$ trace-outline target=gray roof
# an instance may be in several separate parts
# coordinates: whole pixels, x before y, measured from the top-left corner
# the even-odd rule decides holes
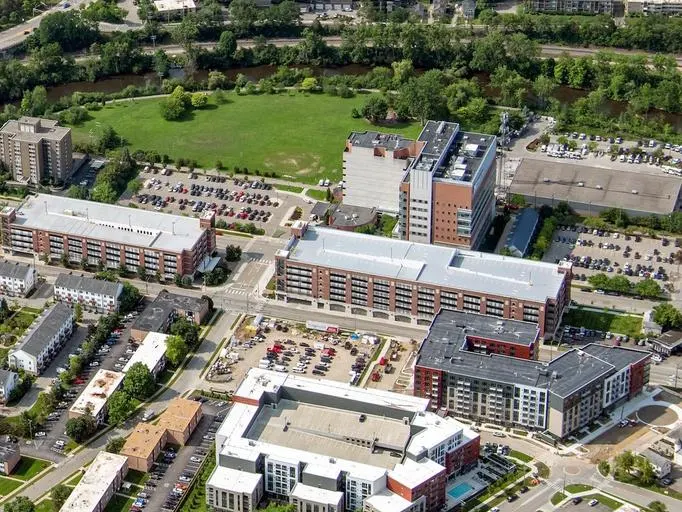
[[[4,463],[15,455],[19,449],[17,444],[4,443],[0,443],[0,462]]]
[[[382,133],[375,131],[367,131],[363,132],[352,132],[349,136],[348,141],[354,146],[369,148],[378,147],[383,147],[389,150],[395,150],[401,148],[406,148],[413,144],[413,140],[406,138],[401,135]]]
[[[0,384],[4,385],[10,378],[14,378],[13,375],[19,375],[15,372],[9,370],[1,369],[0,370]]]
[[[679,347],[682,343],[682,331],[678,330],[670,330],[663,333],[650,342],[661,345],[669,349],[673,349]]]
[[[71,134],[71,129],[67,127],[63,127],[59,126],[57,121],[49,119],[24,116],[17,120],[8,120],[0,129],[4,133],[12,134],[14,140],[32,142],[37,142],[43,139],[54,140],[58,141]],[[19,124],[30,124],[38,129],[34,132],[22,131]]]
[[[32,271],[33,269],[31,265],[21,263],[17,262],[11,262],[6,260],[4,261],[0,261],[0,276],[16,279],[25,279],[28,273]]]
[[[141,209],[135,210],[122,206],[94,202],[46,194],[38,194],[27,198],[18,209],[14,225],[21,228],[37,229],[120,244],[124,244],[177,253],[193,248],[200,239],[204,231],[200,226],[198,218],[172,215]]]
[[[64,303],[58,302],[34,321],[20,343],[13,347],[9,352],[12,353],[21,350],[36,357],[40,354],[46,345],[52,338],[55,332],[62,327],[73,314],[72,308]]]
[[[351,227],[362,226],[370,223],[376,221],[377,216],[377,212],[376,208],[369,208],[345,204],[333,204],[330,210],[330,225],[334,227]]]
[[[150,332],[157,332],[161,330],[171,313],[177,310],[199,312],[203,307],[206,302],[205,298],[181,295],[162,290],[157,296],[152,303],[147,306],[134,321],[132,327],[134,329]]]
[[[539,213],[533,208],[525,208],[515,217],[513,226],[507,240],[507,247],[518,251],[521,256],[525,256],[528,252],[530,248],[530,244],[532,240],[539,223]]]
[[[417,243],[326,228],[308,227],[302,238],[290,240],[288,250],[278,251],[279,255],[287,256],[290,262],[326,267],[447,288],[532,301],[543,302],[557,297],[565,279],[558,265],[455,248]]]
[[[82,275],[64,274],[58,276],[55,282],[54,286],[95,294],[99,294],[107,296],[112,296],[117,298],[123,290],[123,285],[118,282],[113,282],[101,279],[96,279]]]
[[[642,456],[646,458],[651,464],[655,466],[662,467],[667,464],[671,464],[671,460],[657,453],[650,449],[646,449],[639,453]]]
[[[325,214],[330,206],[330,203],[326,202],[319,201],[314,204],[314,205],[311,211],[311,215],[315,215],[319,218],[323,218]]]
[[[620,170],[594,167],[569,163],[524,158],[516,170],[510,189],[510,193],[531,197],[581,203],[606,208],[614,207],[643,213],[668,214],[675,211],[682,186],[682,180],[657,174],[626,172]]]

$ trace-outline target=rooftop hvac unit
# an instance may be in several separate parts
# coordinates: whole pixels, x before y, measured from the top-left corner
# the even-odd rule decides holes
[[[585,183],[584,185],[584,182],[580,181],[582,182],[578,182],[577,186],[580,187],[584,187]]]
[[[549,183],[551,180],[548,178],[543,178],[543,182],[545,183]]]
[[[603,186],[601,185],[596,185],[596,187],[598,190],[602,190],[603,188]]]
[[[632,192],[632,194],[636,195],[638,194],[638,190],[634,189],[630,192]]]

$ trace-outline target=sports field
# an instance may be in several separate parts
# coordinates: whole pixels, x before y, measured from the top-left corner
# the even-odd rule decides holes
[[[180,121],[167,121],[162,118],[159,105],[162,100],[141,98],[108,105],[100,111],[90,112],[92,119],[73,128],[74,142],[80,141],[87,142],[98,129],[97,123],[109,124],[121,135],[131,150],[156,150],[160,155],[167,154],[173,159],[182,158],[196,161],[201,168],[212,168],[219,159],[230,172],[236,166],[254,171],[276,171],[282,178],[309,183],[317,183],[322,177],[334,182],[341,180],[342,156],[345,141],[350,132],[376,129],[365,120],[351,118],[352,108],[360,109],[369,96],[361,95],[347,99],[320,94],[284,93],[277,95],[263,95],[241,96],[231,92],[226,95],[228,102],[217,106],[212,100],[206,108],[193,111],[187,119]],[[419,134],[420,126],[416,123],[382,126],[380,130],[415,137]]]

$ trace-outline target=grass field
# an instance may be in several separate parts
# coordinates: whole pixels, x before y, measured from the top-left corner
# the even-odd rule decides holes
[[[6,496],[19,487],[24,484],[22,482],[3,477],[0,477],[0,496]]]
[[[327,193],[327,191],[325,190],[308,189],[306,192],[306,195],[318,201],[326,201]]]
[[[111,499],[104,510],[104,512],[127,512],[135,501],[134,498],[130,498],[116,494],[111,498]]]
[[[578,493],[586,491],[593,489],[593,486],[585,484],[569,484],[565,486],[565,491],[569,493]]]
[[[138,99],[109,105],[100,111],[91,112],[92,119],[72,129],[74,142],[89,142],[91,130],[97,134],[97,122],[112,126],[133,151],[138,149],[155,150],[161,155],[167,154],[173,159],[180,157],[197,161],[199,167],[212,168],[219,159],[228,170],[235,166],[248,168],[248,174],[252,176],[254,170],[275,171],[282,177],[308,183],[316,183],[323,177],[337,183],[341,178],[342,156],[345,140],[351,131],[376,129],[363,119],[353,119],[350,114],[353,108],[361,108],[368,96],[360,95],[350,99],[314,94],[239,96],[235,93],[228,93],[229,102],[220,106],[210,102],[206,108],[192,112],[186,120],[170,122],[163,119],[160,112],[161,99]],[[418,122],[393,126],[380,129],[416,138],[420,130]]]
[[[296,185],[275,184],[274,187],[276,189],[282,191],[290,192],[299,194],[303,191],[303,187],[295,186]]]
[[[608,331],[618,334],[625,334],[629,336],[633,336],[641,334],[642,318],[637,316],[620,315],[604,312],[598,312],[581,309],[570,309],[564,316],[563,321],[564,325],[600,330],[605,332]]]
[[[556,505],[562,501],[566,498],[566,495],[561,492],[557,492],[551,497],[551,501],[552,505]]]
[[[83,473],[79,471],[79,472],[65,483],[65,485],[75,486],[80,482],[84,475],[84,473]]]
[[[522,461],[523,462],[527,463],[533,460],[533,457],[530,456],[522,452],[515,450],[511,450],[509,454],[509,456]]]
[[[124,480],[133,484],[139,485],[143,485],[147,481],[149,480],[149,474],[134,470],[129,470]]]
[[[589,503],[592,499],[598,499],[599,503],[607,507],[611,510],[615,510],[621,507],[624,504],[621,502],[606,496],[602,494],[596,494],[592,495],[584,496],[583,500]]]
[[[36,459],[30,457],[22,456],[19,463],[13,471],[11,476],[22,480],[30,480],[44,469],[50,465],[50,461]]]
[[[52,512],[53,510],[52,504],[52,500],[48,499],[45,499],[35,506],[35,512]]]

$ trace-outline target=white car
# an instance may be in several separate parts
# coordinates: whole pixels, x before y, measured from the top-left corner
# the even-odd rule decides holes
[[[295,368],[291,371],[294,373],[300,374],[304,374],[305,373],[305,369],[299,368]]]
[[[198,457],[193,456],[189,458],[191,462],[200,463],[202,462],[202,459]]]
[[[597,499],[593,499],[589,502],[589,506],[593,507],[600,503],[599,502]]]
[[[40,431],[35,433],[35,437],[46,437],[47,435],[47,433],[43,431]]]
[[[184,475],[180,475],[178,478],[179,481],[184,482],[190,482],[191,480],[192,479]]]
[[[97,367],[99,366],[99,362],[95,361],[94,361],[90,363],[89,362],[89,367]]]

